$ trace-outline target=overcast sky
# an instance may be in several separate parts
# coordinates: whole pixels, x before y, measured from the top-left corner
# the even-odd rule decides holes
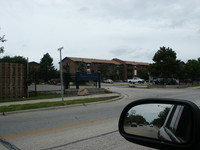
[[[54,59],[54,64],[58,65],[59,55],[58,48],[63,46],[65,48],[62,51],[63,57],[78,57],[104,59],[109,59],[117,58],[125,60],[144,62],[152,62],[152,58],[157,50],[163,46],[172,48],[177,54],[177,58],[186,61],[189,59],[197,59],[200,55],[200,0],[30,0],[0,0],[0,36],[5,35],[7,42],[3,43],[5,50],[5,54],[0,54],[0,57],[8,55],[10,56],[21,55],[19,56],[29,57],[29,61],[34,61],[39,62],[43,55],[48,52]]]

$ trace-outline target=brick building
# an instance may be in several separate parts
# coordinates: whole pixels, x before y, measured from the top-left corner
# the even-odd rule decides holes
[[[35,71],[39,71],[40,65],[39,63],[32,61],[33,62],[29,62],[29,68]]]
[[[149,64],[140,62],[128,61],[121,60],[116,58],[111,60],[95,59],[84,58],[70,57],[65,57],[62,61],[63,71],[66,71],[66,68],[68,68],[68,72],[73,75],[77,72],[81,63],[85,66],[84,67],[85,72],[101,72],[101,76],[104,78],[111,78],[115,80],[124,80],[132,78],[138,76],[138,71],[144,69],[142,68],[147,68]]]

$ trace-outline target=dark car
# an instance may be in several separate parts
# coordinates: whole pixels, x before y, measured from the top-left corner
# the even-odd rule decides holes
[[[178,83],[176,79],[174,78],[157,78],[153,80],[154,83],[160,85],[177,85]]]
[[[50,84],[56,85],[61,83],[61,80],[57,78],[56,79],[52,79],[47,82]]]
[[[193,83],[192,82],[192,80],[190,79],[182,79],[181,78],[180,83],[189,84]]]

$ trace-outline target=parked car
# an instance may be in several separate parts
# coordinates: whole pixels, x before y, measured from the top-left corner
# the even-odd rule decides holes
[[[61,80],[56,78],[57,79],[52,79],[48,81],[49,84],[53,84],[56,85],[61,83]]]
[[[113,80],[109,79],[107,79],[102,82],[106,83],[113,83]]]
[[[166,80],[163,78],[157,78],[153,80],[154,83],[159,85],[163,85],[166,84]]]
[[[191,84],[192,82],[192,80],[190,79],[182,79],[181,78],[180,83],[182,83],[189,84],[187,83]]]
[[[132,83],[144,83],[145,81],[145,80],[138,77],[134,77],[133,79],[128,79],[127,82]]]
[[[154,83],[160,85],[177,85],[178,83],[176,79],[174,78],[157,78],[153,80]]]
[[[133,122],[132,124],[131,122],[131,127],[137,127],[137,123]]]
[[[153,124],[150,124],[150,127],[153,127]]]

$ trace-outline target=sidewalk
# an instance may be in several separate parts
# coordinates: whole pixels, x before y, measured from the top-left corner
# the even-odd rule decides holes
[[[62,99],[60,98],[54,98],[50,99],[44,99],[34,100],[20,101],[10,102],[0,103],[0,107],[3,106],[15,105],[26,104],[30,104],[44,102],[51,102],[62,101]],[[64,101],[73,100],[79,99],[94,98],[109,97],[115,97],[113,96],[119,97],[122,95],[118,93],[110,93],[108,94],[98,94],[94,95],[80,96],[64,97]]]

